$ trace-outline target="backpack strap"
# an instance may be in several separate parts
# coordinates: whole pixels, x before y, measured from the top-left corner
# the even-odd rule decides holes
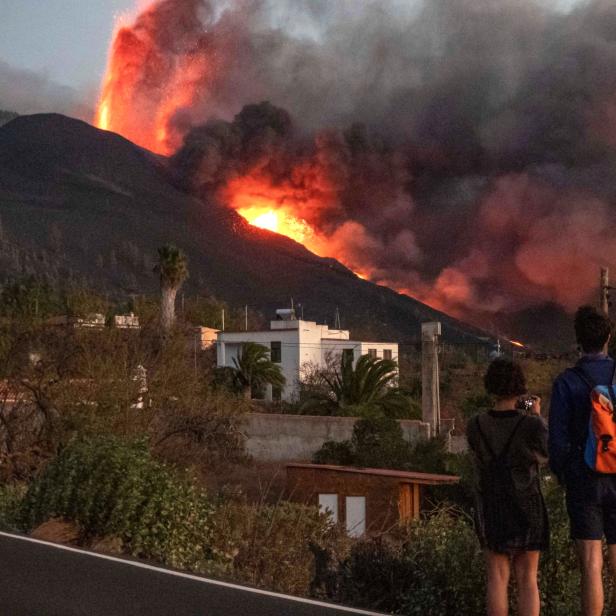
[[[613,410],[612,417],[614,422],[616,422],[616,395],[614,392],[614,387],[616,384],[616,361],[613,361],[613,366],[612,377],[609,384],[606,386]],[[589,387],[591,392],[598,385],[581,366],[576,366],[570,369],[575,374]]]
[[[616,423],[616,396],[614,392],[614,389],[616,381],[616,361],[614,361],[614,365],[612,377],[611,382],[607,387],[608,392],[612,405],[613,412],[612,413],[612,420]]]
[[[581,366],[576,366],[568,370],[577,375],[584,383],[584,384],[588,386],[591,391],[598,385]],[[616,377],[616,361],[615,363],[615,371],[613,375],[612,380]]]
[[[519,428],[526,418],[526,415],[522,415],[513,427],[503,448],[497,456],[494,451],[491,445],[485,435],[480,425],[479,416],[476,419],[476,425],[480,439],[484,444],[490,455],[493,460],[501,460],[505,459],[513,442],[515,436]]]

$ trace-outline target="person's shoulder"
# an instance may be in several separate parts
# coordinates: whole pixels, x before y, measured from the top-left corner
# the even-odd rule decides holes
[[[575,370],[577,367],[577,363],[575,365],[568,367],[559,373],[556,377],[553,382],[553,390],[563,386],[570,387],[576,378],[580,378],[575,374]]]
[[[486,415],[486,413],[479,413],[470,418],[466,423],[466,430],[467,440],[473,437],[477,434],[478,424],[482,415]]]
[[[573,365],[566,368],[559,373],[554,380],[554,383],[561,382],[570,379],[578,365],[577,363]]]
[[[526,424],[528,430],[543,430],[548,426],[544,418],[538,415],[528,415],[524,420]]]
[[[466,433],[472,432],[476,430],[477,428],[477,424],[479,415],[475,415],[468,420],[467,419],[466,426]]]

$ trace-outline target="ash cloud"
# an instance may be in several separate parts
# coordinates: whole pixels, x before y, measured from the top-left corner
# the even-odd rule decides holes
[[[568,310],[592,296],[599,265],[616,265],[616,236],[610,231],[616,220],[616,6],[609,0],[589,0],[562,11],[562,3],[534,0],[429,0],[412,2],[332,0],[209,2],[167,0],[158,4],[162,15],[176,9],[199,17],[176,22],[174,28],[199,27],[199,50],[210,58],[201,75],[194,75],[200,95],[173,114],[172,127],[186,142],[173,159],[174,170],[186,187],[220,197],[242,181],[269,186],[280,202],[293,201],[302,216],[356,268],[369,271],[374,281],[390,284],[432,304],[480,322],[494,315],[552,301]],[[197,53],[193,48],[162,53],[165,58]],[[268,106],[242,107],[263,100],[271,101]]]
[[[93,111],[84,104],[78,92],[70,87],[59,85],[48,78],[45,74],[13,67],[0,59],[0,108],[9,111],[14,111],[21,114],[46,113],[55,112],[83,119],[90,119]]]

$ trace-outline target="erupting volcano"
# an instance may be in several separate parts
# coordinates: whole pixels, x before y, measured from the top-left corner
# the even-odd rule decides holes
[[[419,0],[403,3],[393,0],[345,0],[260,2],[256,0],[158,0],[116,25],[95,121],[98,127],[119,133],[147,149],[167,157],[175,184],[194,195],[228,205],[253,225],[288,236],[321,256],[333,257],[370,280],[397,289],[445,311],[490,327],[494,316],[552,304],[570,310],[592,297],[598,268],[616,261],[616,237],[609,230],[616,221],[616,143],[615,102],[616,59],[608,53],[616,26],[616,7],[600,0],[585,2],[566,12],[558,2],[531,0]]]

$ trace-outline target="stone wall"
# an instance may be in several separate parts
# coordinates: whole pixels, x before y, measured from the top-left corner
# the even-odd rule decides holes
[[[342,441],[350,439],[357,418],[250,413],[244,418],[242,428],[245,435],[247,452],[257,461],[309,461],[314,453],[328,440]],[[401,420],[400,424],[406,439],[412,443],[429,437],[430,432],[428,424],[415,420]]]

